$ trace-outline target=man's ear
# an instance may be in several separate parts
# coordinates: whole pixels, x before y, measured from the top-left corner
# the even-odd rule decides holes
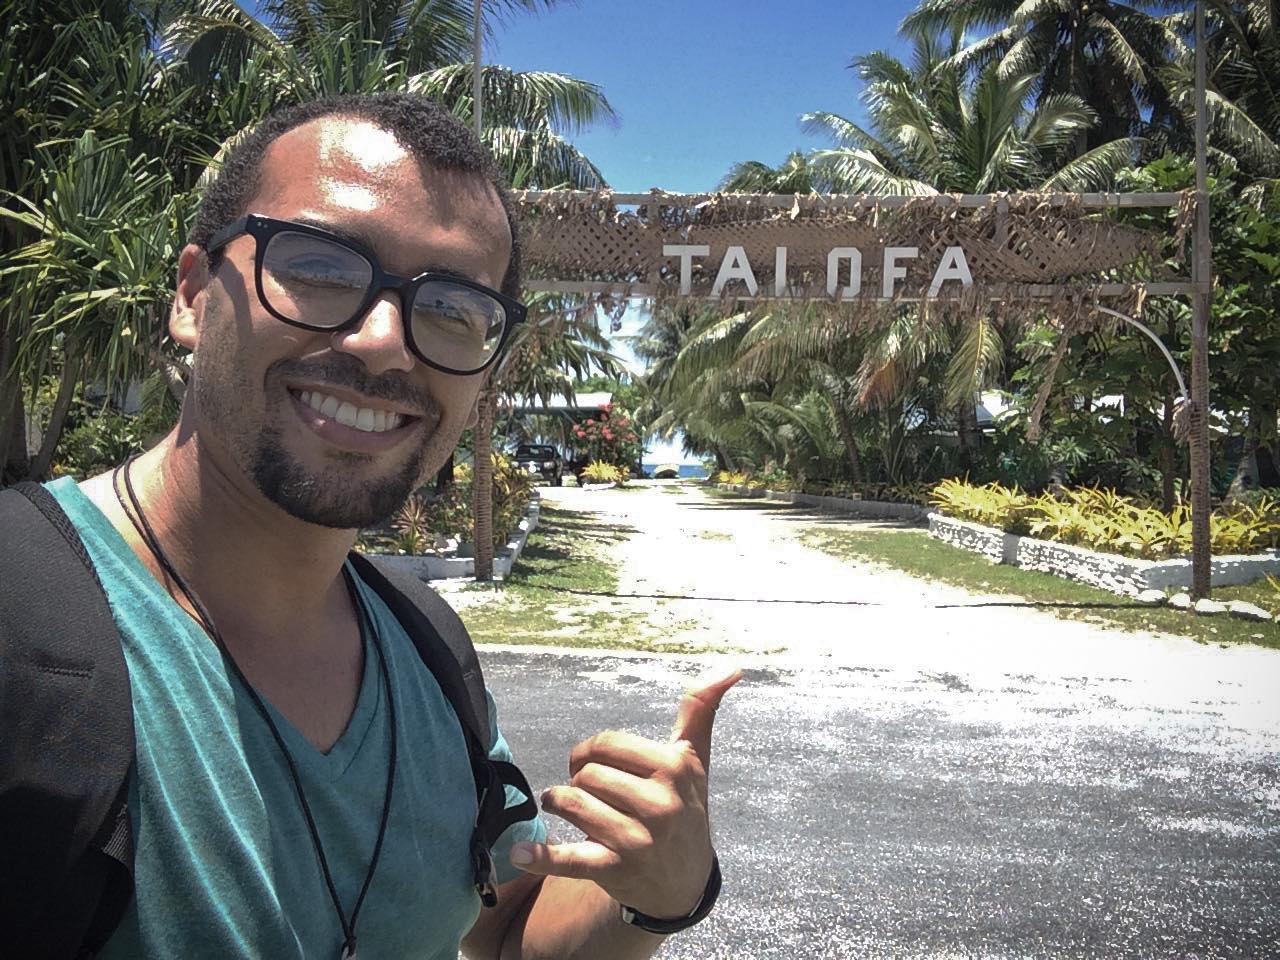
[[[190,350],[194,350],[198,341],[200,329],[200,316],[203,305],[199,301],[209,282],[208,256],[202,248],[194,244],[188,244],[182,250],[179,258],[176,290],[169,320],[169,331],[174,340]]]
[[[491,366],[481,376],[480,383],[467,418],[464,429],[472,429],[477,425],[479,417],[479,412],[478,408],[482,396],[489,387],[493,370]]]

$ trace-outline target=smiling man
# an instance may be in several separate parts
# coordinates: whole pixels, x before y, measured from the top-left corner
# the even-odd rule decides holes
[[[100,950],[100,957],[269,958],[422,957],[548,957],[648,957],[668,934],[704,917],[720,884],[707,815],[707,771],[714,711],[736,674],[685,695],[670,742],[603,732],[571,750],[568,782],[545,791],[542,805],[582,829],[586,842],[550,845],[539,817],[516,822],[495,844],[497,905],[482,909],[470,844],[477,813],[476,785],[459,719],[399,619],[347,558],[358,528],[382,521],[440,468],[473,418],[478,391],[524,312],[517,300],[520,252],[509,203],[488,159],[467,128],[424,98],[391,94],[315,102],[276,114],[239,144],[209,188],[180,261],[169,332],[194,355],[192,378],[177,426],[154,449],[81,485],[62,479],[47,488],[70,519],[109,601],[128,671],[136,746],[126,795],[134,845],[132,901]],[[17,804],[13,757],[2,755],[0,805]],[[492,760],[511,759],[488,699]],[[22,866],[9,859],[5,883],[20,885]],[[2,703],[4,714],[21,718],[21,704]]]

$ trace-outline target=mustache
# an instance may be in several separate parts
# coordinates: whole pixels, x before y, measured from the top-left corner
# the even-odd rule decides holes
[[[311,380],[348,388],[369,397],[412,407],[426,417],[436,413],[437,404],[429,393],[410,379],[407,373],[400,371],[391,371],[378,376],[371,375],[360,361],[352,357],[336,354],[321,360],[281,360],[272,366],[271,373],[277,376]]]

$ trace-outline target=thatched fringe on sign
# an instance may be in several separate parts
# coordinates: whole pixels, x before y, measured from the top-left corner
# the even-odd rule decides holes
[[[729,309],[742,298],[818,299],[839,302],[935,298],[971,308],[992,300],[1097,297],[1103,287],[1167,280],[1162,258],[1163,235],[1110,220],[1107,199],[1128,195],[1000,194],[983,197],[848,197],[654,193],[626,198],[633,202],[621,205],[610,191],[516,193],[524,230],[525,263],[532,281],[603,284],[661,299],[684,296],[723,300]],[[1171,193],[1148,205],[1179,208],[1178,224],[1195,200]],[[1113,206],[1143,206],[1132,201]]]

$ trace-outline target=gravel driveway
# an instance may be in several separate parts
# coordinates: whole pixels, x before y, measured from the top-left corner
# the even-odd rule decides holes
[[[718,843],[734,884],[711,921],[668,943],[664,958],[921,957],[1280,957],[1280,652],[1257,647],[1216,648],[1180,638],[1116,632],[868,565],[839,561],[795,542],[797,528],[819,524],[870,524],[768,504],[716,499],[685,488],[618,491],[545,490],[547,501],[633,527],[618,592],[679,635],[750,651],[730,657],[628,656],[565,650],[489,647],[482,653],[507,734],[537,787],[559,781],[572,743],[608,726],[661,736],[669,726],[680,683],[701,661],[733,659],[750,671],[720,712],[713,786]]]

